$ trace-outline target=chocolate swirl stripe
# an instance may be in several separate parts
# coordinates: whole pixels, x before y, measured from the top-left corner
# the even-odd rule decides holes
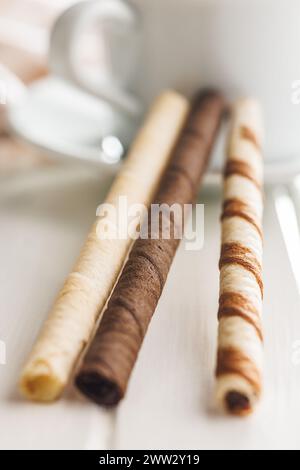
[[[261,145],[256,135],[252,130],[250,127],[243,125],[242,127],[241,125],[240,132],[241,138],[251,142],[260,153],[261,151]]]
[[[230,243],[222,244],[221,251],[221,255],[219,265],[220,271],[224,265],[232,265],[237,264],[241,266],[255,277],[256,281],[259,286],[261,292],[262,298],[263,296],[262,268],[256,257],[251,251],[250,249],[244,246],[237,243]]]
[[[249,300],[242,295],[235,292],[227,292],[220,295],[219,304],[218,319],[238,316],[248,322],[255,330],[260,340],[263,342],[262,328],[260,314],[258,310],[249,302]]]
[[[254,362],[245,355],[244,355],[242,351],[232,348],[224,349],[226,348],[218,350],[216,375],[218,379],[227,376],[232,377],[239,376],[247,383],[248,387],[252,389],[256,397],[261,396],[261,388],[262,378],[260,370],[256,366]],[[249,415],[252,411],[251,404],[245,395],[242,395],[237,391],[233,389],[228,392],[227,399],[227,404],[230,409],[239,409],[239,415]]]
[[[261,184],[258,180],[250,165],[243,161],[237,159],[233,159],[228,161],[225,169],[224,176],[228,177],[232,175],[239,175],[249,179],[260,191],[261,189]]]
[[[262,210],[263,206],[262,185],[262,158],[257,158],[261,153],[262,119],[259,105],[254,100],[246,99],[238,102],[234,108],[227,161],[224,172],[224,194],[223,211],[221,216],[222,228],[222,242],[219,266],[220,270],[220,292],[218,318],[219,326],[217,364],[216,375],[217,379],[216,388],[217,400],[220,406],[230,413],[243,416],[252,412],[262,392],[262,347],[263,339],[261,319],[263,290],[262,269]],[[236,157],[237,148],[239,152],[239,160]]]
[[[261,239],[263,238],[263,235],[260,222],[257,218],[252,212],[250,207],[242,201],[237,199],[226,199],[223,204],[223,211],[221,215],[221,221],[227,218],[238,217],[242,218],[245,220],[255,228]]]
[[[83,361],[82,366],[75,380],[80,391],[97,404],[109,406],[116,405],[123,397],[126,391],[128,382],[149,324],[158,302],[179,243],[175,237],[162,238],[161,223],[156,232],[147,238],[139,238],[134,244],[128,260],[116,285],[93,341]],[[176,203],[182,206],[194,200],[216,136],[224,109],[224,99],[217,93],[207,92],[196,99],[188,119],[171,157],[171,161],[153,203],[172,205]],[[148,236],[151,229],[151,217],[148,219]]]

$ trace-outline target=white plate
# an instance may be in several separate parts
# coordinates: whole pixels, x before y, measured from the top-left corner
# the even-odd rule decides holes
[[[115,174],[120,168],[119,160],[120,155],[118,142],[111,144],[111,140],[103,142],[103,137],[116,136],[119,140],[124,150],[129,146],[136,131],[137,123],[131,123],[123,116],[113,111],[110,106],[60,79],[50,76],[34,83],[29,89],[27,97],[9,110],[9,120],[11,128],[18,136],[45,151],[52,157],[62,160],[75,160],[88,164],[96,165],[101,175]],[[290,180],[294,176],[300,172],[300,156],[293,156],[283,155],[283,159],[274,161],[266,158],[265,172],[266,182],[271,184]],[[211,180],[214,181],[214,174],[221,170],[224,152],[226,135],[224,126],[215,150],[210,167]]]
[[[108,413],[79,397],[74,390],[69,390],[61,401],[50,405],[37,405],[23,401],[18,394],[16,385],[21,366],[64,278],[72,266],[106,189],[95,173],[71,167],[54,166],[50,168],[0,182],[0,279],[1,289],[0,312],[0,339],[6,343],[7,363],[0,366],[0,411],[1,421],[0,448],[130,449],[134,448],[187,449],[219,449],[300,448],[299,424],[300,418],[300,368],[296,353],[300,338],[300,302],[296,284],[291,270],[271,197],[267,197],[265,224],[265,282],[266,286],[264,311],[266,372],[265,397],[257,413],[251,418],[242,420],[223,417],[215,413],[212,400],[217,324],[219,233],[220,200],[217,194],[199,197],[205,204],[205,246],[201,252],[186,252],[182,245],[177,255],[161,300],[150,327],[131,380],[127,396],[116,412]]]

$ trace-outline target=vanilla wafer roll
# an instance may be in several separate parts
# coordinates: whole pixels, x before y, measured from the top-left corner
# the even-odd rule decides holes
[[[237,102],[233,110],[232,122],[228,150],[228,156],[224,174],[224,200],[222,218],[222,241],[220,265],[219,329],[217,367],[217,400],[220,406],[231,414],[244,415],[251,413],[262,392],[262,370],[263,340],[261,320],[263,291],[262,265],[263,165],[262,153],[263,129],[260,105],[253,99],[244,99]]]
[[[99,216],[92,228],[73,271],[69,274],[45,323],[21,375],[20,387],[23,394],[30,399],[38,401],[52,401],[60,396],[69,379],[77,360],[90,338],[96,323],[115,283],[132,242],[129,234],[125,237],[102,238],[97,236],[99,225],[102,221]],[[117,206],[120,197],[126,197],[128,207],[136,203],[149,206],[168,162],[171,152],[184,123],[190,106],[186,99],[174,92],[168,91],[161,95],[154,104],[130,151],[123,168],[115,180],[107,197],[105,203]],[[141,221],[137,216],[135,221],[137,228]],[[106,221],[111,224],[116,223],[112,220]]]

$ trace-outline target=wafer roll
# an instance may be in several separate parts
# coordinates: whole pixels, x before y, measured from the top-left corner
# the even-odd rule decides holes
[[[39,336],[21,376],[20,387],[23,394],[30,399],[41,401],[51,401],[59,397],[68,381],[78,358],[89,340],[101,312],[111,292],[132,242],[130,237],[110,239],[102,239],[97,236],[97,228],[100,223],[99,217],[92,228],[83,247],[77,263],[67,279]],[[105,203],[117,206],[120,196],[126,197],[128,204],[140,204],[149,205],[168,162],[172,150],[187,116],[189,105],[186,99],[174,92],[165,92],[155,102],[129,153],[123,168],[115,180],[106,199]],[[137,216],[136,225],[141,223]]]
[[[140,238],[136,241],[126,264],[112,295],[97,332],[76,379],[77,387],[90,399],[101,405],[112,406],[117,404],[125,394],[129,378],[133,368],[149,324],[162,292],[173,259],[180,240],[174,236],[176,232],[172,229],[170,238],[163,238],[163,224],[155,229],[149,216],[148,225],[148,239]],[[172,206],[177,203],[181,207],[195,200],[199,185],[218,129],[224,106],[224,102],[221,96],[213,92],[206,92],[196,100],[173,154],[172,159],[163,179],[153,204]],[[170,220],[174,230],[176,221]]]
[[[224,200],[222,218],[222,241],[220,265],[219,329],[217,367],[217,400],[220,406],[231,414],[244,415],[251,413],[262,392],[262,380],[263,338],[261,321],[263,292],[262,269],[262,231],[263,197],[262,193],[263,181],[263,163],[262,154],[263,126],[260,106],[256,101],[248,99],[238,101],[233,110],[231,131],[228,150],[228,157],[224,175]]]

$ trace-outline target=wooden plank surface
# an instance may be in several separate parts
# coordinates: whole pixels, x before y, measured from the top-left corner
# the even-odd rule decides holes
[[[167,285],[149,331],[133,375],[127,397],[117,412],[117,424],[114,444],[116,448],[221,449],[299,448],[300,438],[298,431],[300,415],[299,395],[300,391],[300,367],[295,360],[295,347],[300,338],[300,311],[299,298],[279,228],[272,197],[267,200],[265,218],[265,291],[264,314],[266,367],[265,395],[260,407],[255,415],[247,419],[241,419],[221,416],[216,413],[213,399],[217,325],[216,319],[218,295],[219,217],[220,213],[219,200],[206,199],[205,246],[201,252],[186,252],[182,244],[174,263]]]
[[[0,448],[69,449],[105,448],[109,445],[113,421],[113,416],[78,397],[71,389],[62,400],[51,405],[39,405],[26,402],[18,394],[16,384],[21,367],[38,331],[63,280],[74,262],[87,231],[95,216],[95,212],[98,202],[103,196],[97,176],[86,175],[83,171],[53,167],[14,178],[2,180],[0,184],[0,281],[1,288],[0,309],[0,340],[6,343],[6,365],[0,365],[0,413],[2,430],[0,440]]]
[[[264,312],[266,367],[265,395],[262,404],[253,417],[243,420],[221,416],[215,412],[213,398],[214,372],[217,324],[219,233],[220,200],[217,195],[206,195],[202,200],[205,204],[205,246],[201,252],[189,252],[180,247],[159,306],[152,322],[131,380],[127,397],[116,412],[108,412],[88,403],[70,389],[61,401],[49,406],[43,406],[25,402],[18,396],[16,385],[19,370],[58,289],[76,257],[89,226],[95,215],[95,209],[105,190],[98,175],[56,166],[0,182],[0,282],[1,287],[0,310],[0,339],[6,343],[6,365],[0,365],[0,413],[3,430],[0,440],[0,448],[89,448],[102,449],[106,448],[219,449],[299,448],[300,394],[300,315],[299,297],[280,230],[271,194],[267,199],[265,221],[265,301]]]

